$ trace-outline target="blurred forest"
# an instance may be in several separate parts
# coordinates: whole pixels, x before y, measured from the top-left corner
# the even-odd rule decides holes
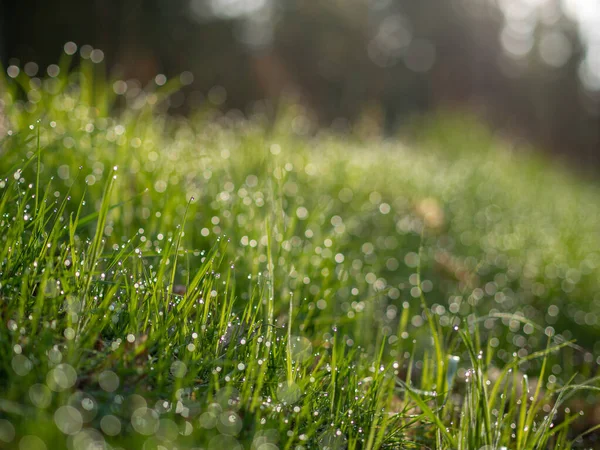
[[[93,49],[102,49],[94,55],[114,76],[127,81],[129,89],[139,89],[133,78],[147,84],[159,72],[171,77],[185,71],[192,71],[195,80],[185,94],[173,97],[171,106],[184,112],[208,100],[227,109],[238,109],[245,113],[272,108],[283,93],[291,93],[305,106],[315,124],[345,129],[366,122],[370,133],[392,133],[416,115],[444,110],[474,113],[514,140],[523,138],[570,161],[597,171],[600,167],[600,1],[594,0],[155,0],[0,0],[0,57],[5,68],[14,63],[31,74],[41,73],[57,61],[66,41],[78,43],[81,57],[89,58]]]

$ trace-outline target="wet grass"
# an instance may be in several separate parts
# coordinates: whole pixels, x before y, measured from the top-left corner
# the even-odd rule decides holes
[[[88,59],[73,71],[67,54],[48,77],[31,77],[13,67],[1,84],[4,127],[0,151],[0,436],[3,447],[25,449],[64,448],[342,449],[387,448],[494,449],[592,448],[598,445],[595,433],[600,316],[600,210],[598,188],[531,156],[510,152],[479,126],[441,119],[423,127],[420,142],[408,148],[394,142],[335,137],[326,131],[306,138],[302,109],[289,106],[274,127],[258,112],[249,119],[217,114],[208,106],[189,119],[168,118],[163,111],[181,79],[144,87],[103,80]]]

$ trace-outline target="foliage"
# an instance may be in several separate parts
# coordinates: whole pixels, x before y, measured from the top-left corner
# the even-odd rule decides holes
[[[70,73],[66,55],[56,76],[46,79],[2,80],[4,113],[10,126],[0,146],[0,389],[0,440],[15,448],[154,448],[353,449],[364,448],[515,449],[576,448],[586,427],[595,425],[592,408],[598,384],[593,375],[600,296],[597,187],[579,181],[528,156],[478,149],[476,145],[498,145],[481,130],[442,120],[429,128],[418,152],[394,142],[360,143],[324,132],[310,140],[294,135],[303,117],[296,107],[288,107],[275,127],[266,128],[260,115],[246,119],[205,110],[188,119],[165,117],[156,111],[180,81],[131,94],[121,112],[114,111],[114,83],[101,79],[90,64]],[[474,147],[469,151],[439,152],[434,146],[462,146]]]

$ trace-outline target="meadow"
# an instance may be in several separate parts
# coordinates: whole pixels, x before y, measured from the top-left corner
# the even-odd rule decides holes
[[[424,449],[499,450],[598,448],[600,333],[600,209],[598,184],[496,136],[474,120],[444,115],[415,124],[409,139],[366,138],[325,130],[309,133],[305,110],[292,104],[283,107],[274,123],[260,107],[251,115],[218,112],[210,103],[184,118],[166,114],[170,96],[189,81],[189,73],[169,80],[161,76],[147,86],[105,78],[101,66],[85,58],[76,69],[67,53],[47,74],[32,77],[13,65],[0,78],[0,447],[24,450],[65,449]]]

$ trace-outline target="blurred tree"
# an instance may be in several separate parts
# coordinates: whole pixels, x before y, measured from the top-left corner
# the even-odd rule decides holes
[[[600,13],[583,0],[547,0],[535,2],[521,0],[317,0],[309,2],[294,0],[46,0],[1,0],[0,55],[3,63],[36,61],[42,69],[55,61],[66,40],[102,48],[114,76],[148,82],[159,72],[172,76],[185,70],[192,70],[196,81],[191,89],[204,94],[217,84],[226,88],[226,107],[250,111],[257,100],[268,98],[274,105],[282,93],[292,91],[300,95],[301,101],[321,125],[367,122],[370,130],[392,131],[415,114],[442,109],[470,109],[510,135],[524,137],[562,154],[600,169],[600,61],[600,51],[587,36],[593,29],[588,23],[596,16],[600,30]],[[581,22],[581,14],[587,14],[587,21]],[[197,100],[201,95],[191,95],[188,99]]]

